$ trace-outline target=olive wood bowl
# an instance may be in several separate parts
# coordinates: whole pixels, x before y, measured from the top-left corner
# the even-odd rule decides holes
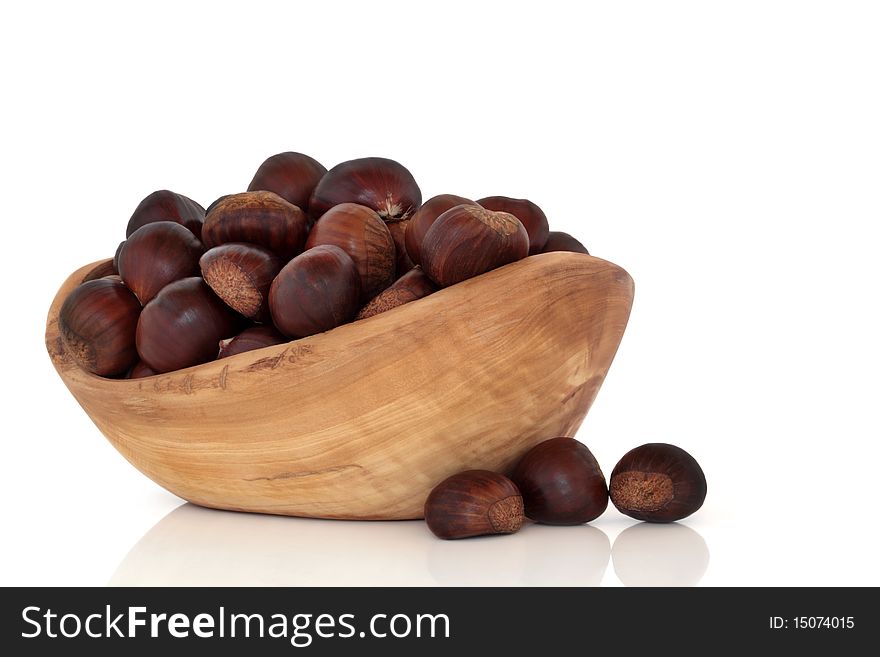
[[[591,256],[567,252],[532,256],[379,315],[339,327],[325,333],[169,373],[134,380],[101,378],[77,366],[59,336],[58,313],[65,298],[82,280],[108,266],[105,260],[76,270],[60,288],[49,310],[45,343],[58,374],[97,427],[127,460],[158,484],[193,504],[222,509],[310,517],[360,519],[409,519],[422,517],[425,498],[435,484],[459,470],[480,469],[508,472],[523,453],[546,438],[575,435],[602,384],[625,330],[633,298],[633,281],[621,267]]]

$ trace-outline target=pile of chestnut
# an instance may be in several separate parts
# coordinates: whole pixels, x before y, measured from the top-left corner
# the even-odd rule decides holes
[[[346,161],[329,170],[307,155],[286,151],[265,160],[245,192],[220,197],[206,209],[188,197],[162,189],[149,195],[136,207],[111,265],[94,273],[68,296],[59,313],[59,329],[67,350],[84,369],[101,376],[138,378],[185,368],[223,357],[324,332],[345,323],[375,315],[522,258],[547,251],[588,252],[582,244],[566,233],[550,232],[546,215],[531,201],[497,196],[474,200],[447,194],[436,196],[422,204],[420,188],[408,169],[393,160],[375,157]]]
[[[664,443],[649,443],[633,449],[624,455],[615,467],[608,485],[596,459],[585,445],[571,438],[559,437],[540,443],[527,452],[514,467],[509,477],[485,470],[470,470],[453,475],[437,485],[426,499],[424,514],[429,529],[439,538],[454,539],[493,534],[515,533],[521,528],[526,517],[537,523],[553,525],[580,525],[596,519],[606,510],[609,498],[619,511],[638,520],[661,523],[677,521],[691,515],[703,505],[707,490],[704,473],[695,459],[680,447]]]

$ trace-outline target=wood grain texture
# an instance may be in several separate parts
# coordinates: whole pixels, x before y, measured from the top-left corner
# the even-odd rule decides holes
[[[226,509],[312,517],[374,519],[421,518],[426,497],[435,484],[461,470],[484,469],[507,473],[526,450],[549,437],[575,435],[607,373],[627,323],[633,298],[633,279],[615,264],[582,254],[550,253],[528,258],[379,315],[314,336],[174,372],[136,380],[107,380],[82,371],[65,351],[58,333],[57,314],[66,295],[102,261],[79,269],[61,287],[48,313],[46,346],[59,375],[100,430],[133,465],[164,488],[197,505]]]

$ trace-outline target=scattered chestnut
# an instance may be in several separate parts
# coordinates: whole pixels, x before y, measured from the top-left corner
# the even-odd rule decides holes
[[[322,216],[312,228],[305,246],[306,251],[320,245],[335,245],[345,251],[354,262],[361,277],[362,300],[367,301],[390,285],[395,279],[395,250],[394,241],[388,228],[375,211],[365,206],[352,203],[342,203],[332,208]]]
[[[159,374],[143,361],[139,360],[131,369],[128,374],[128,378],[131,379],[143,378]]]
[[[217,201],[206,217],[202,232],[204,245],[209,249],[229,242],[242,242],[265,247],[286,261],[302,250],[308,229],[308,220],[301,209],[272,192],[264,191],[254,191],[229,195]]]
[[[417,265],[421,263],[421,245],[428,230],[434,222],[441,214],[455,206],[465,204],[477,205],[473,200],[450,194],[443,194],[432,197],[416,210],[411,219],[407,228],[405,238],[405,247],[411,261]]]
[[[269,318],[268,301],[269,287],[284,263],[267,248],[249,244],[230,242],[210,249],[201,256],[199,263],[203,279],[221,299],[233,309],[246,317],[262,322]]]
[[[536,522],[554,525],[577,525],[592,521],[604,512],[608,503],[608,490],[604,476],[596,459],[585,445],[571,438],[559,437],[539,443],[525,454],[514,469],[511,478],[521,491],[527,517]]]
[[[73,290],[63,303],[59,313],[59,329],[62,340],[68,352],[82,368],[101,376],[114,376],[123,374],[137,362],[138,356],[135,347],[135,332],[141,310],[140,304],[132,292],[121,282],[104,278],[100,278],[83,283]]]
[[[322,177],[315,188],[309,201],[309,212],[316,220],[331,208],[342,203],[355,203],[374,209],[384,221],[410,218],[421,203],[421,191],[411,173],[401,164],[393,160],[377,157],[368,157],[344,162],[333,167]]]
[[[162,221],[147,224],[136,230],[123,244],[118,257],[119,275],[144,306],[166,285],[176,280],[197,274],[199,270],[198,261],[204,251],[202,243],[188,230],[180,224],[168,221]]]
[[[610,483],[610,498],[615,507],[621,512],[638,520],[653,522],[673,522],[689,516],[702,506],[707,492],[707,485],[703,471],[697,462],[689,453],[674,445],[662,443],[649,443],[633,449],[626,453],[612,471]]]
[[[219,341],[236,334],[241,320],[213,292],[201,277],[189,277],[171,283],[163,288],[144,308],[137,324],[136,339],[137,351],[143,361],[156,372],[162,373],[185,368],[212,360],[217,357]]]
[[[326,331],[351,320],[357,312],[361,297],[361,281],[356,264],[342,248],[328,243],[308,249],[285,265],[272,283],[269,294],[269,305],[273,322],[282,333],[292,338],[300,338]]]
[[[564,251],[580,253],[589,255],[587,248],[579,241],[568,233],[557,231],[550,231],[547,242],[541,252],[543,253]]]
[[[516,199],[503,196],[493,196],[480,199],[476,202],[483,207],[493,211],[507,212],[514,215],[522,222],[529,236],[529,255],[533,255],[541,252],[547,241],[549,233],[549,224],[546,216],[539,206],[526,199]]]
[[[283,152],[267,158],[260,166],[248,187],[248,191],[268,191],[273,192],[290,203],[298,207],[305,212],[308,208],[309,199],[320,179],[327,173],[327,169],[316,160],[304,154],[295,152]]]
[[[523,500],[515,484],[503,475],[484,470],[469,470],[454,475],[441,482],[431,491],[425,503],[424,516],[429,529],[438,537],[444,539],[454,539],[493,534],[516,533],[524,523]]]
[[[260,325],[246,329],[233,338],[221,340],[219,350],[218,359],[227,357],[253,350],[284,343],[289,340],[271,325]]]
[[[420,267],[416,267],[401,277],[389,287],[381,292],[366,304],[357,315],[356,319],[364,319],[427,296],[431,294],[437,290],[436,286],[423,272]]]
[[[421,264],[426,274],[441,287],[449,286],[526,257],[529,249],[528,234],[520,221],[510,213],[490,211],[477,205],[463,204],[452,208],[439,216],[425,235],[421,249]]]
[[[167,190],[160,190],[152,193],[142,200],[137,207],[129,220],[126,231],[126,237],[130,236],[139,228],[149,223],[160,221],[171,221],[182,225],[192,232],[195,237],[201,240],[201,231],[206,212],[204,208],[196,202],[186,196]]]

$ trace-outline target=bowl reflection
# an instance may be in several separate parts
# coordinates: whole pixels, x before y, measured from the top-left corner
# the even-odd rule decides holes
[[[625,586],[694,586],[699,583],[706,571],[709,561],[709,552],[706,542],[700,534],[690,527],[676,523],[663,524],[639,523],[621,532],[615,540],[612,550],[613,567],[618,578]]]
[[[611,556],[608,537],[595,527],[551,527],[528,525],[516,535],[487,537],[447,542],[435,538],[421,521],[370,522],[318,520],[217,511],[185,503],[164,517],[140,539],[124,558],[109,582],[111,586],[532,586],[599,585]]]

